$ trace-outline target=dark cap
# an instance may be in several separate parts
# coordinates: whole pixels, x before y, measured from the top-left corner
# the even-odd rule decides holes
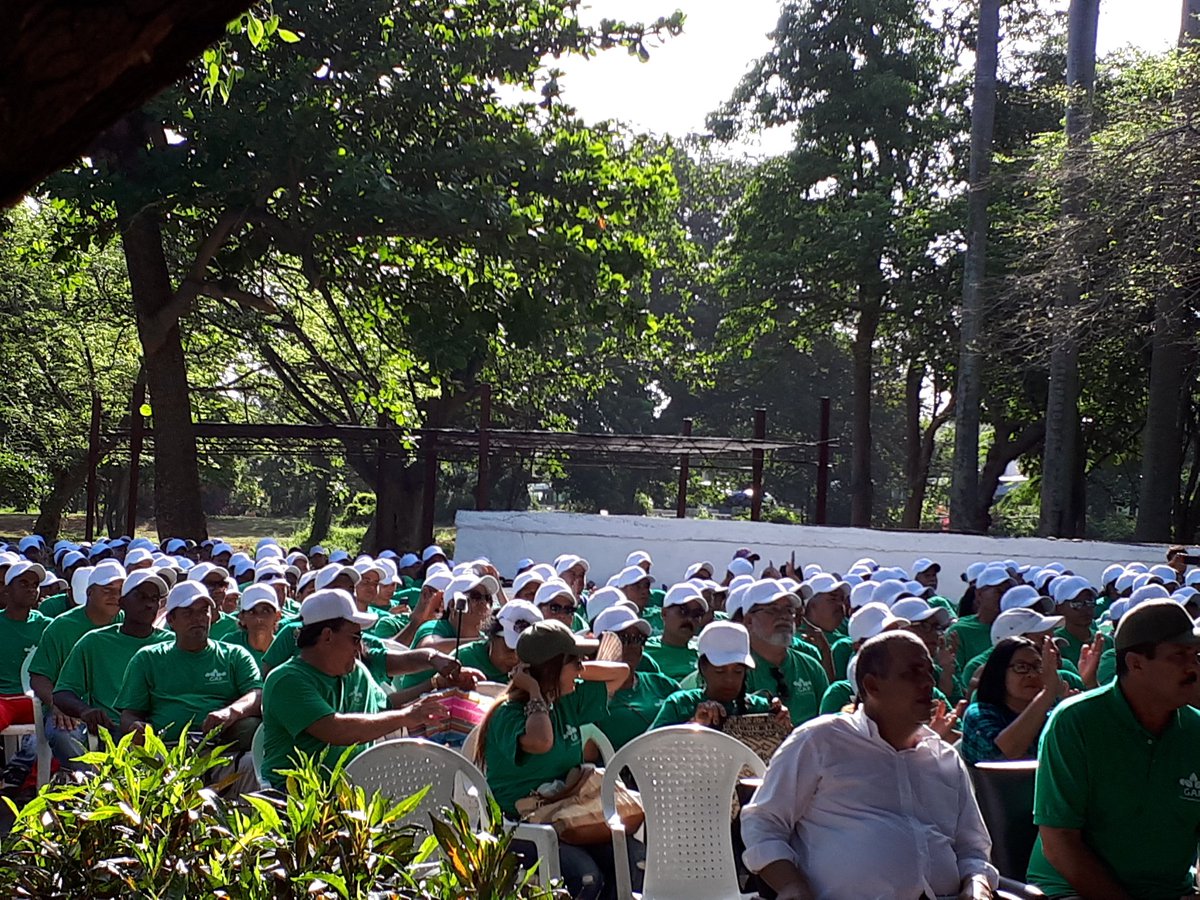
[[[749,548],[744,547],[737,550],[734,555],[734,558],[743,558],[755,563],[760,560],[760,556]]]
[[[1200,646],[1200,633],[1182,605],[1172,600],[1151,600],[1140,603],[1121,617],[1115,636],[1115,647],[1117,651],[1144,644],[1173,643]]]
[[[517,643],[516,652],[521,661],[531,665],[540,665],[560,655],[581,657],[595,652],[600,644],[597,640],[584,638],[577,635],[565,624],[556,620],[544,620],[532,624],[521,633]]]

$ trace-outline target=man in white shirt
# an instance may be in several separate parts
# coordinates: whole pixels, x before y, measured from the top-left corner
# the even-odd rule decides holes
[[[772,758],[764,782],[742,814],[745,864],[777,892],[778,900],[823,900],[957,897],[965,900],[993,898],[999,874],[989,861],[991,842],[975,799],[967,769],[956,751],[927,726],[934,709],[934,674],[932,661],[922,641],[907,632],[891,631],[868,640],[857,655],[856,670],[858,693],[864,700],[856,712],[823,716],[797,728]]]

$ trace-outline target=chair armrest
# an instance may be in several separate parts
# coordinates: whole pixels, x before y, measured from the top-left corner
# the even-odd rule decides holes
[[[1038,887],[1000,876],[998,888],[1001,892],[1019,900],[1041,900],[1047,896]]]
[[[552,881],[561,879],[557,833],[553,826],[528,823],[514,823],[506,822],[505,825],[514,826],[514,837],[533,843],[537,849],[539,855],[538,878],[544,886],[549,886]]]
[[[609,816],[607,823],[612,833],[612,838],[616,884],[616,900],[633,900],[632,882],[629,866],[626,829],[618,813]]]

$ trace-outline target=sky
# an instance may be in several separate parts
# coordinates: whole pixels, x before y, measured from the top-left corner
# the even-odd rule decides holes
[[[681,9],[687,17],[683,33],[658,47],[650,47],[650,61],[643,63],[617,49],[587,60],[574,59],[556,64],[568,74],[560,83],[565,89],[563,100],[575,106],[587,121],[619,119],[641,131],[677,135],[703,131],[705,116],[727,98],[752,60],[770,48],[768,34],[778,18],[779,0],[592,0],[581,15],[590,23],[603,17],[642,22]],[[1100,55],[1128,44],[1150,51],[1164,50],[1175,42],[1179,29],[1181,0],[1102,0],[1097,44]],[[787,147],[787,135],[778,133],[747,147],[747,152],[777,153]]]

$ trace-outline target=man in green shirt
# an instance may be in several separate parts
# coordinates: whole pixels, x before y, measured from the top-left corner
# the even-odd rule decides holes
[[[139,649],[131,658],[115,705],[121,712],[121,731],[140,730],[149,724],[168,742],[177,741],[188,723],[193,734],[221,732],[218,741],[235,743],[237,750],[247,751],[260,716],[262,683],[256,663],[248,651],[210,638],[213,601],[200,582],[184,581],[169,592],[166,607],[166,622],[176,636],[173,642],[156,643]]]
[[[604,610],[594,619],[593,632],[598,637],[611,631],[621,642],[621,659],[629,668],[629,675],[609,700],[607,715],[597,721],[596,725],[609,739],[615,749],[619,749],[629,741],[647,731],[657,715],[664,701],[678,690],[678,682],[663,674],[645,671],[641,667],[645,645],[650,632],[650,626],[631,606],[620,604]]]
[[[54,706],[66,715],[80,720],[89,731],[96,734],[101,727],[117,733],[120,717],[116,704],[130,658],[142,647],[172,639],[171,633],[154,627],[163,600],[167,593],[164,580],[151,573],[142,571],[127,577],[121,589],[120,606],[122,619],[119,623],[92,630],[83,635],[71,650],[56,679],[53,697]]]
[[[301,626],[296,639],[300,653],[270,672],[263,689],[263,769],[271,786],[286,789],[286,777],[280,773],[294,764],[297,751],[320,756],[328,765],[347,747],[356,747],[355,753],[374,741],[405,728],[431,724],[445,716],[440,694],[427,696],[410,705],[389,709],[389,703],[400,695],[386,696],[359,660],[364,628],[374,624],[375,613],[360,611],[348,593],[338,590],[320,590],[308,597],[301,609]]]
[[[746,689],[748,693],[764,692],[773,697],[778,697],[788,709],[793,725],[799,725],[819,715],[820,700],[829,686],[829,680],[821,664],[812,657],[791,647],[795,632],[795,611],[799,598],[774,579],[761,579],[747,586],[739,596],[733,618],[742,621],[750,635],[751,650],[756,666],[746,674]]]
[[[226,599],[229,575],[227,569],[210,562],[198,564],[189,570],[187,580],[202,585],[208,595],[212,599],[210,636],[212,640],[219,641],[236,634],[239,627],[237,617],[221,611]]]
[[[1055,633],[1055,638],[1060,638],[1066,643],[1062,655],[1064,661],[1069,661],[1077,666],[1084,646],[1092,643],[1095,638],[1094,616],[1096,607],[1096,592],[1084,577],[1068,576],[1056,579],[1052,587],[1052,594],[1055,601],[1055,614],[1063,618],[1063,625]]]
[[[947,631],[947,640],[957,642],[955,665],[956,671],[961,674],[969,662],[991,646],[991,626],[1000,612],[1001,597],[1012,584],[1011,575],[1003,565],[985,567],[975,580],[975,613],[960,617]]]
[[[1033,817],[1041,832],[1030,859],[1027,880],[1052,897],[1069,896],[1155,900],[1196,895],[1190,872],[1200,834],[1200,776],[1196,749],[1200,744],[1200,712],[1195,708],[1200,690],[1200,634],[1182,607],[1170,599],[1144,601],[1122,617],[1116,633],[1117,681],[1062,702],[1052,714],[1040,742]]]
[[[691,582],[684,582],[671,586],[665,596],[662,609],[663,632],[661,636],[649,638],[645,645],[645,654],[655,661],[663,675],[676,682],[688,676],[696,669],[698,657],[695,643],[708,607],[699,588]]]
[[[33,701],[24,693],[21,672],[25,659],[38,644],[44,631],[51,621],[35,610],[39,599],[39,586],[45,570],[38,564],[22,560],[9,563],[4,575],[7,603],[0,618],[0,731],[14,724],[33,724]],[[4,787],[18,787],[24,784],[35,761],[35,753],[31,746],[26,745],[8,761],[3,773]]]
[[[84,752],[86,726],[57,707],[53,696],[56,682],[69,655],[82,637],[93,630],[109,626],[120,618],[120,602],[124,583],[128,580],[135,586],[148,578],[154,580],[164,594],[166,589],[165,583],[150,571],[139,572],[138,579],[127,579],[125,571],[116,560],[105,560],[96,566],[90,573],[85,605],[71,609],[52,621],[45,631],[29,667],[30,685],[45,709],[45,735],[53,753],[65,769],[80,768],[74,761]]]

